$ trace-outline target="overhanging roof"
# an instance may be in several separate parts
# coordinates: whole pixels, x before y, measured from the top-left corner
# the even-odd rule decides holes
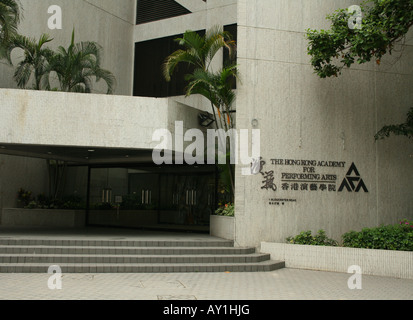
[[[167,98],[159,99],[154,98],[84,94],[11,89],[0,89],[0,99],[2,103],[0,111],[0,154],[5,154],[50,159],[63,160],[73,163],[84,164],[121,163],[152,163],[152,150],[158,145],[160,141],[153,141],[154,132],[159,129],[167,130],[174,135],[176,121],[183,121],[186,128],[200,128],[198,121],[199,110],[187,106]]]
[[[80,165],[103,164],[121,163],[148,164],[152,164],[152,150],[142,149],[110,148],[99,148],[87,147],[65,146],[39,145],[8,144],[0,144],[0,154],[19,156],[67,161],[72,164]]]

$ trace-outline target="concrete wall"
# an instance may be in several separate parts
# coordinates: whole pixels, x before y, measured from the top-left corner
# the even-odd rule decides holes
[[[0,142],[7,144],[24,144],[68,146],[85,146],[117,148],[151,149],[160,143],[152,141],[153,133],[158,129],[169,129],[173,135],[175,128],[175,121],[184,121],[184,128],[195,128],[199,127],[197,115],[199,111],[166,98],[162,99],[150,98],[69,93],[8,89],[0,89],[0,98],[2,102]]]
[[[386,277],[392,277],[404,279],[413,279],[413,252],[403,251],[353,248],[289,244],[262,242],[260,253],[269,253],[271,256],[271,260],[285,261],[286,268],[308,269],[311,270],[348,273],[354,272],[354,270],[349,271],[349,267],[356,266],[361,268],[361,275],[372,275]]]
[[[124,0],[120,1],[106,0],[39,0],[35,1],[29,0],[21,0],[24,17],[18,28],[20,34],[38,39],[43,32],[55,39],[47,45],[54,49],[60,46],[67,48],[70,44],[72,31],[75,27],[75,42],[86,41],[97,41],[103,48],[103,54],[102,67],[112,72],[117,80],[117,89],[115,93],[121,95],[132,95],[133,59],[134,55],[133,36],[133,28],[135,24],[135,11],[136,0]],[[47,12],[50,5],[59,5],[62,10],[62,30],[49,30],[48,25],[48,20],[52,15]],[[12,79],[14,70],[11,66],[0,65],[0,87],[9,88],[17,87]],[[94,93],[106,93],[106,86],[102,81],[94,86]],[[23,53],[17,48],[13,55],[13,61],[16,65],[21,59]]]
[[[324,229],[329,236],[339,240],[345,231],[387,223],[395,223],[402,218],[413,218],[413,182],[411,178],[413,146],[406,138],[393,138],[378,142],[374,142],[374,134],[385,124],[404,122],[413,97],[411,86],[413,78],[413,69],[410,62],[413,49],[411,45],[406,46],[400,59],[388,58],[379,67],[374,63],[353,67],[335,79],[319,79],[313,72],[307,53],[306,29],[330,28],[325,16],[335,10],[353,5],[355,1],[257,0],[238,0],[238,61],[242,81],[237,90],[237,119],[238,129],[252,128],[252,119],[258,119],[257,129],[261,129],[261,154],[265,164],[262,169],[264,175],[248,176],[241,175],[241,166],[237,167],[236,186],[236,242],[240,245],[259,245],[260,241],[284,242],[286,237],[297,234],[302,231]],[[314,170],[315,174],[336,176],[331,184],[337,191],[320,190],[321,183],[316,183],[317,191],[310,191],[310,182],[307,191],[292,190],[293,181],[283,181],[283,173],[303,173],[307,170]],[[352,174],[357,186],[362,178],[369,192],[338,191],[352,163],[356,165],[360,178]],[[316,164],[292,165],[284,159],[305,160],[316,160]],[[319,161],[343,162],[341,167],[318,166]],[[277,186],[277,191],[261,188],[265,186],[264,181],[272,182],[267,187]],[[284,182],[289,189],[283,190]]]
[[[86,212],[83,210],[60,210],[38,209],[29,209],[13,208],[11,209],[4,209],[0,211],[2,213],[1,218],[1,225],[4,227],[53,227],[76,228],[80,228],[85,226],[85,216]]]
[[[235,223],[235,219],[232,217],[223,216],[211,215],[210,218],[210,235],[213,236],[221,238],[230,240],[234,240],[235,238],[235,229],[234,231]]]

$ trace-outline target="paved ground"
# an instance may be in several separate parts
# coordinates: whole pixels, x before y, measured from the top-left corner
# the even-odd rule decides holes
[[[292,269],[286,268],[272,272],[258,273],[189,273],[153,274],[62,274],[62,289],[52,290],[48,288],[48,282],[50,275],[46,273],[42,274],[0,274],[0,300],[7,300],[413,300],[413,280],[362,275],[362,289],[350,289],[347,284],[351,274]],[[64,235],[60,231],[53,234],[31,233],[30,237],[58,236],[67,238],[77,236],[72,233]],[[10,230],[0,229],[0,238],[15,237],[28,237],[28,234],[14,234]],[[177,234],[165,234],[165,238],[176,237],[192,237],[203,238],[207,235]],[[111,233],[110,237],[125,237],[125,233]]]
[[[52,290],[48,288],[49,274],[0,274],[0,299],[7,300],[156,300],[307,300],[413,300],[413,280],[408,280],[370,276],[362,276],[362,289],[349,290],[347,283],[350,275],[346,274],[292,269],[288,268],[266,273],[216,273],[132,274],[62,274],[62,289]]]

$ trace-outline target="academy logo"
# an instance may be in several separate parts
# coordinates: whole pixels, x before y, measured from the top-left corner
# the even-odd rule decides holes
[[[363,192],[368,192],[368,190],[357,169],[354,163],[353,162],[343,181],[338,191],[338,192],[342,192],[345,188],[349,192],[359,192],[361,189],[365,191]]]

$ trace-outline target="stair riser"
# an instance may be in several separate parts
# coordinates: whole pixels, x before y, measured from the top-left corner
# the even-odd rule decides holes
[[[255,252],[255,248],[173,248],[175,249],[169,248],[95,248],[91,247],[87,248],[80,248],[68,247],[64,248],[52,247],[47,248],[43,247],[36,248],[26,247],[4,247],[0,249],[0,254],[79,254],[102,255],[199,255],[208,254],[212,255],[231,254],[250,254]]]
[[[26,240],[12,239],[0,239],[0,246],[68,246],[91,247],[89,246],[104,247],[106,246],[111,247],[233,247],[233,241],[207,241],[209,242],[202,241],[196,242],[198,241],[130,241],[90,240],[53,240],[31,239]]]
[[[135,264],[144,263],[217,263],[255,263],[269,260],[270,256],[268,255],[261,255],[259,256],[227,256],[197,257],[198,256],[190,257],[187,256],[183,257],[176,256],[172,257],[152,256],[148,257],[126,257],[122,256],[114,257],[90,256],[82,257],[84,256],[58,257],[29,257],[25,256],[17,257],[0,257],[0,263],[47,263],[51,265],[57,264],[68,263],[116,263],[120,264],[125,263],[131,263]]]
[[[196,266],[168,266],[168,265],[153,267],[155,266],[95,266],[91,267],[87,266],[74,266],[61,269],[63,274],[68,273],[175,273],[186,272],[184,273],[193,272],[264,272],[273,271],[285,267],[284,263],[275,263],[270,265],[244,265],[230,266],[232,265],[224,266],[210,266],[206,265]],[[47,268],[40,266],[32,266],[28,265],[26,266],[0,266],[0,273],[47,273]]]

